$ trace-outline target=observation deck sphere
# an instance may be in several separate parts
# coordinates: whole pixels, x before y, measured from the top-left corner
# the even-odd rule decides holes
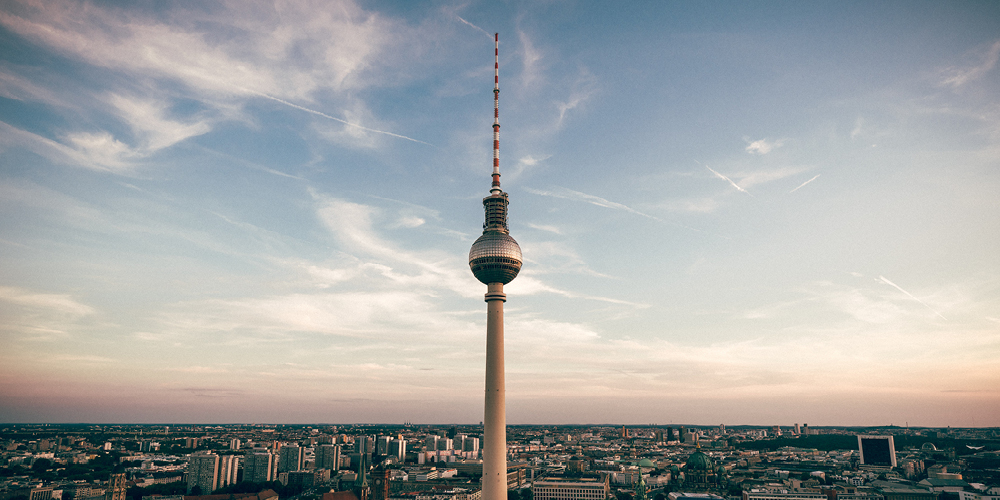
[[[484,284],[495,283],[507,284],[517,276],[522,264],[522,256],[520,248],[516,241],[507,234],[496,232],[486,232],[475,241],[471,248],[469,255],[469,265],[476,278]]]

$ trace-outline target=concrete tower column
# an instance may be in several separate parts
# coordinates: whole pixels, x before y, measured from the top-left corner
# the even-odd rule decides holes
[[[485,300],[488,304],[487,319],[487,334],[485,402],[483,458],[482,496],[483,500],[507,500],[507,490],[505,403],[504,336],[503,306],[506,299],[503,289],[503,283],[489,283]]]
[[[507,486],[504,351],[504,329],[503,306],[506,299],[502,286],[512,281],[518,274],[523,261],[519,245],[509,234],[507,219],[508,195],[500,188],[499,153],[499,42],[496,34],[495,65],[493,144],[494,148],[492,182],[489,196],[483,199],[485,218],[482,235],[473,244],[469,254],[470,269],[478,280],[488,286],[485,300],[488,305],[484,428],[482,494],[482,500],[507,500]]]

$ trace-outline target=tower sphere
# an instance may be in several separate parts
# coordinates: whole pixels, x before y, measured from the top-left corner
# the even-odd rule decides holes
[[[520,248],[516,241],[510,236],[502,232],[487,231],[474,242],[469,253],[469,265],[476,278],[484,284],[497,283],[508,284],[517,276],[522,264],[522,256]]]

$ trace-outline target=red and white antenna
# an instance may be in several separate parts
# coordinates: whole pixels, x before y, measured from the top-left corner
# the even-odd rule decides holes
[[[500,128],[499,119],[499,67],[498,32],[495,35],[495,86],[494,90],[495,112],[495,118],[493,126],[494,145],[493,152],[493,166],[491,194],[497,194],[502,193],[500,186],[499,155],[499,132]]]

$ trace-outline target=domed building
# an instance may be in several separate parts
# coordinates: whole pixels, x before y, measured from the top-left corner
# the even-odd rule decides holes
[[[718,487],[719,483],[719,476],[713,461],[708,455],[698,450],[689,457],[684,467],[684,489],[712,489]]]
[[[652,462],[649,458],[643,458],[638,461],[636,465],[641,469],[647,469],[651,470],[656,469],[656,464]]]

